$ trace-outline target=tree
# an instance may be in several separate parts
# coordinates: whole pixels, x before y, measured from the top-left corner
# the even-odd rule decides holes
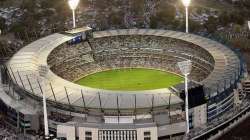
[[[26,9],[30,12],[35,12],[36,7],[35,9],[36,5],[36,0],[23,0],[22,7],[22,9]]]
[[[231,13],[231,18],[232,22],[236,23],[240,25],[243,25],[245,22],[243,15],[245,13],[243,13],[236,11]]]
[[[161,22],[163,24],[171,24],[171,22],[175,19],[176,13],[176,9],[173,5],[167,4],[160,4],[157,10],[155,18],[152,18],[158,22]]]
[[[189,27],[191,32],[195,32],[200,30],[202,27],[200,23],[192,20],[190,18],[189,23]]]
[[[111,20],[109,20],[112,25],[121,25],[123,22],[123,13],[121,12],[116,12],[112,11],[110,14],[109,19]]]
[[[5,20],[6,21],[5,19],[0,17],[0,29],[3,30],[6,28]]]
[[[153,28],[157,28],[158,24],[157,25],[158,21],[156,20],[158,20],[156,16],[151,16],[150,21],[150,28],[155,29]]]
[[[212,16],[210,16],[209,15],[208,20],[204,25],[206,28],[208,32],[208,33],[212,33],[216,31],[218,23],[218,19]]]
[[[219,15],[219,23],[224,26],[226,26],[231,22],[230,15],[228,12],[225,11]]]

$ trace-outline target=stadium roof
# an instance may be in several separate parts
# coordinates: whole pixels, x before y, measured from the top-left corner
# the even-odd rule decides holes
[[[27,91],[37,96],[41,97],[43,91],[44,92],[48,100],[55,101],[62,104],[70,104],[71,106],[92,108],[99,109],[117,109],[115,108],[124,109],[145,108],[160,107],[169,105],[169,97],[171,96],[171,100],[170,104],[177,104],[182,103],[181,99],[173,94],[169,93],[173,92],[168,89],[162,89],[143,91],[113,91],[96,89],[77,85],[59,77],[49,70],[45,77],[41,77],[39,73],[39,67],[43,65],[47,66],[47,58],[53,49],[62,44],[74,38],[71,36],[56,33],[36,41],[28,45],[15,54],[8,64],[8,68],[14,81],[21,87],[22,87]],[[93,37],[98,38],[110,36],[125,35],[147,35],[167,37],[174,38],[193,43],[207,50],[213,57],[215,61],[214,71],[206,78],[202,82],[202,84],[209,89],[209,93],[211,93],[224,90],[224,87],[229,85],[236,80],[240,72],[240,61],[233,51],[222,45],[214,41],[195,35],[172,31],[162,30],[140,29],[125,29],[121,30],[115,30],[94,32]],[[83,99],[84,97],[85,104],[83,104]],[[151,104],[153,99],[153,105]]]
[[[65,31],[65,33],[72,34],[73,35],[81,33],[92,30],[93,29],[87,26],[85,26],[83,27],[74,29],[67,31]]]

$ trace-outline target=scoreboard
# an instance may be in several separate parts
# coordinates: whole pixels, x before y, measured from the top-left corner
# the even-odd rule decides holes
[[[74,45],[82,42],[93,36],[92,33],[92,28],[91,28],[87,26],[85,26],[85,27],[73,29],[68,31],[65,31],[64,34],[66,34],[75,37],[67,42],[70,45]]]

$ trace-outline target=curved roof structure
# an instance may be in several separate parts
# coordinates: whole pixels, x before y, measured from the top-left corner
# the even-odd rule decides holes
[[[45,93],[48,100],[63,104],[79,107],[84,107],[92,109],[119,109],[124,110],[137,108],[142,109],[156,107],[162,107],[171,104],[178,104],[183,101],[177,96],[173,95],[169,89],[162,89],[143,91],[116,91],[102,90],[81,86],[63,79],[54,74],[52,71],[44,72],[44,77],[41,76],[40,66],[47,66],[47,58],[51,51],[60,45],[74,38],[74,36],[72,36],[56,33],[36,41],[26,46],[16,53],[8,63],[8,68],[11,74],[12,79],[22,88],[28,92],[41,98],[42,92]],[[97,38],[121,35],[146,35],[166,37],[173,38],[189,42],[197,45],[208,51],[213,57],[215,62],[214,69],[208,77],[201,82],[207,89],[207,94],[212,94],[223,91],[238,79],[240,72],[240,61],[234,52],[221,44],[206,38],[195,35],[172,31],[164,30],[138,29],[122,29],[120,30],[115,30],[94,32],[92,37]],[[171,95],[171,103],[168,102]]]

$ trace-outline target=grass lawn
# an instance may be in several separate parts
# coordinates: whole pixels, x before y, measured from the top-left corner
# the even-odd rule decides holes
[[[74,82],[77,83],[77,84],[95,88],[111,90],[133,91],[140,90],[149,90],[163,88],[167,88],[182,82],[183,78],[179,76],[172,73],[162,71],[158,70],[139,68],[126,68],[124,69],[117,69],[99,72],[84,77]]]

